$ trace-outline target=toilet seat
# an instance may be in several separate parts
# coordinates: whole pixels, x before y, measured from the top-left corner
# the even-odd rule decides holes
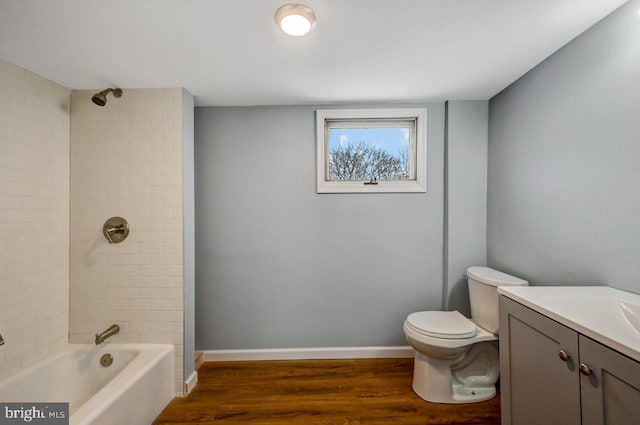
[[[412,313],[406,318],[406,325],[415,332],[428,337],[446,339],[467,339],[476,336],[478,332],[478,327],[470,320],[457,311],[424,311]]]
[[[489,332],[478,326],[477,327],[477,334],[468,338],[460,338],[456,339],[435,337],[427,335],[423,332],[418,331],[405,320],[403,327],[404,332],[406,337],[411,340],[410,345],[416,348],[415,344],[425,344],[432,347],[437,347],[443,349],[449,349],[467,347],[479,342],[498,340],[498,335]]]

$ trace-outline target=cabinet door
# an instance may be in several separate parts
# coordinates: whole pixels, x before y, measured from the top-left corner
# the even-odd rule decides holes
[[[578,365],[578,333],[530,309],[500,295],[500,353],[502,425],[546,425],[551,424],[580,425],[580,397]],[[560,351],[566,353],[566,361],[560,358]]]
[[[625,424],[640,424],[640,364],[625,356],[581,335],[579,339],[580,355],[580,362],[587,366],[590,373],[589,375],[581,375],[581,385],[583,425],[608,424],[612,425]]]

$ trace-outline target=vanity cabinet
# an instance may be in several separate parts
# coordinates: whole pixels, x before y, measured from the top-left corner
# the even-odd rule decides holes
[[[500,299],[500,352],[502,425],[542,425],[551,424],[574,425],[589,425],[604,424],[627,425],[640,424],[640,363],[580,334],[576,331],[502,295]]]
[[[589,367],[589,375],[580,374],[580,382],[582,410],[582,425],[611,424],[640,424],[640,364],[635,361],[588,338],[581,335],[579,336],[580,362]]]

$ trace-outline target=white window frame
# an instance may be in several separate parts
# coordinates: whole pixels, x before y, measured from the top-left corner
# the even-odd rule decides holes
[[[427,184],[426,180],[427,164],[427,110],[423,108],[394,108],[392,109],[333,109],[316,111],[317,174],[317,193],[422,193],[426,192]],[[339,121],[361,123],[368,123],[383,127],[385,122],[402,121],[415,121],[415,134],[411,133],[411,143],[415,145],[415,151],[410,148],[410,156],[415,155],[415,162],[411,157],[410,164],[415,163],[415,169],[411,173],[415,172],[415,179],[399,181],[379,181],[375,184],[367,184],[363,181],[342,181],[328,180],[329,170],[329,133],[330,123]],[[356,123],[353,128],[359,127]]]

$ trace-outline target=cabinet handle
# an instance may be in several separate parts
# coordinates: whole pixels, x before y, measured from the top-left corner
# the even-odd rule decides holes
[[[590,369],[586,364],[582,363],[580,363],[579,368],[580,373],[586,376],[588,376],[592,373]]]
[[[569,360],[570,356],[568,353],[563,350],[560,350],[558,356],[559,354],[559,358],[563,361],[566,362]]]

